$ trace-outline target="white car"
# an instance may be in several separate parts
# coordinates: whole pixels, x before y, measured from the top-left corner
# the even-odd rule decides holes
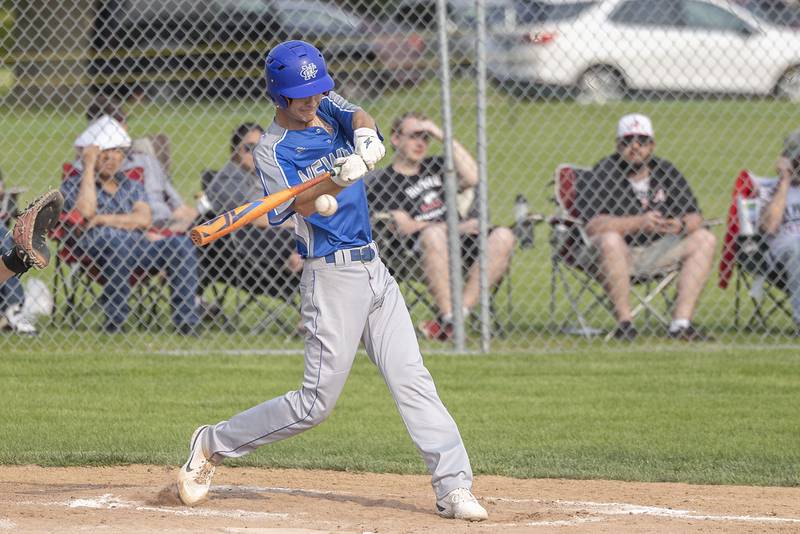
[[[492,79],[506,86],[521,88],[561,87],[574,90],[580,100],[597,101],[618,100],[631,91],[652,90],[677,94],[692,93],[771,94],[796,101],[800,99],[800,32],[788,28],[776,26],[756,17],[744,8],[723,0],[621,0],[540,2],[520,0],[517,5],[517,16],[505,33],[493,35],[488,47],[487,69]]]

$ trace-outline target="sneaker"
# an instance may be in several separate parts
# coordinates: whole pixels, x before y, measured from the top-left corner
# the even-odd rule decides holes
[[[674,331],[671,330],[667,333],[670,338],[688,342],[701,341],[714,341],[714,337],[696,328],[692,325],[687,326],[689,327],[680,328]]]
[[[188,460],[179,470],[177,483],[180,499],[185,504],[191,506],[203,501],[207,496],[216,465],[210,461],[203,450],[200,437],[210,426],[204,425],[196,429],[190,440],[190,454]]]
[[[638,332],[634,326],[630,321],[621,321],[618,325],[616,329],[614,330],[613,337],[618,340],[629,341],[635,340],[638,335]]]
[[[14,332],[27,335],[37,335],[38,333],[36,328],[28,315],[23,312],[22,304],[16,304],[11,306],[10,306],[5,310],[4,315],[8,325]]]
[[[473,494],[467,488],[457,488],[449,493],[442,499],[437,501],[436,506],[438,514],[444,518],[457,519],[461,519],[471,521],[482,521],[488,519],[488,513],[477,501]]]
[[[420,323],[417,328],[421,335],[428,340],[447,341],[451,339],[453,332],[453,328],[451,324],[443,324],[436,320],[428,320]]]

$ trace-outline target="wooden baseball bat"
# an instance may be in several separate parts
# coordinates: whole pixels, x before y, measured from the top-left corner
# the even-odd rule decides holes
[[[218,216],[213,219],[193,228],[190,234],[193,243],[197,246],[203,246],[224,236],[248,224],[284,203],[294,198],[301,193],[331,177],[331,172],[326,172],[307,181],[287,189],[266,196],[235,208]]]

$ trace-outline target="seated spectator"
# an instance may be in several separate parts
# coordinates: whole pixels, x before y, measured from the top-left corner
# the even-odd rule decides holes
[[[443,131],[422,114],[411,112],[398,117],[392,125],[391,143],[395,151],[391,166],[373,173],[368,180],[368,197],[371,210],[390,213],[398,233],[411,239],[415,248],[420,251],[428,286],[440,313],[436,320],[425,321],[418,326],[420,333],[428,339],[447,340],[452,334],[452,313],[446,219],[447,210],[444,180],[444,159],[439,156],[428,156],[430,137],[443,141]],[[459,220],[462,259],[469,267],[463,294],[464,316],[468,315],[478,302],[479,296],[478,234],[478,220],[474,213],[468,213]],[[488,278],[491,288],[501,281],[509,265],[515,242],[511,230],[504,227],[494,227],[488,235]],[[462,145],[454,140],[454,164],[460,191],[473,187],[478,183],[477,163]]]
[[[790,134],[785,140],[783,151],[777,162],[778,184],[769,202],[762,211],[760,223],[761,230],[768,236],[771,263],[773,267],[782,266],[787,282],[787,290],[790,297],[793,317],[796,327],[796,335],[800,336],[800,128]]]
[[[150,234],[151,239],[156,239],[174,232],[183,233],[189,229],[197,217],[197,211],[183,202],[180,195],[175,189],[169,177],[169,157],[168,140],[162,135],[134,139],[122,168],[123,171],[135,167],[141,167],[144,171],[144,183],[146,198],[152,213],[152,230]],[[128,132],[127,115],[120,100],[112,96],[98,94],[87,110],[86,117],[89,124],[106,115],[116,120]]]
[[[86,222],[78,238],[78,247],[96,263],[106,281],[103,287],[102,302],[106,316],[105,331],[112,333],[120,330],[129,313],[130,275],[137,268],[145,270],[157,269],[165,271],[171,290],[172,318],[177,330],[185,335],[195,333],[199,321],[195,301],[198,283],[196,250],[187,236],[173,236],[155,240],[148,239],[144,232],[152,226],[151,210],[146,200],[144,188],[140,183],[130,180],[121,172],[131,140],[123,127],[111,117],[105,116],[91,123],[76,141],[76,147],[82,147],[83,174],[66,179],[62,185],[65,211],[77,210]]]
[[[18,277],[13,277],[14,273],[7,269],[4,264],[0,263],[0,329],[8,329],[21,334],[36,335],[37,331],[32,321],[23,311],[23,305],[25,296],[23,287]],[[0,219],[3,223],[1,230],[4,234],[0,241],[0,250],[6,251],[11,250],[14,246],[11,234],[4,231],[7,221],[16,214],[0,210]],[[6,193],[2,173],[0,173],[0,200],[4,199]],[[7,205],[3,202],[2,206]]]
[[[579,179],[576,185],[576,206],[586,222],[586,232],[595,248],[583,259],[584,265],[599,271],[616,314],[618,325],[614,333],[616,339],[633,340],[638,334],[633,324],[629,299],[631,277],[654,275],[680,263],[676,300],[668,333],[670,337],[689,341],[709,339],[691,324],[696,304],[710,274],[716,239],[704,226],[703,218],[691,189],[683,175],[671,162],[654,156],[655,143],[652,125],[648,117],[638,114],[622,116],[618,124],[615,153],[599,161],[588,178]]]
[[[230,254],[231,261],[245,266],[253,275],[245,278],[261,283],[268,283],[281,291],[266,291],[274,295],[278,293],[285,295],[292,293],[299,283],[299,276],[303,266],[302,259],[296,250],[293,231],[286,225],[279,227],[271,227],[266,215],[229,236],[233,249]],[[231,158],[214,176],[204,192],[214,214],[220,214],[265,195],[264,188],[256,172],[252,151],[258,143],[264,131],[259,124],[248,122],[240,125],[233,131],[230,142]]]

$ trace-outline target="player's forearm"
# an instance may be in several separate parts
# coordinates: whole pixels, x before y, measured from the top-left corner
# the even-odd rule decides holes
[[[95,172],[93,164],[85,168],[80,184],[77,197],[75,203],[75,207],[82,216],[86,219],[90,219],[95,216],[97,208],[97,197],[95,181]]]
[[[360,109],[353,113],[352,122],[352,126],[353,130],[360,128],[369,128],[377,131],[377,125],[375,120],[367,113]]]
[[[314,202],[318,196],[325,194],[331,195],[335,197],[343,189],[329,180],[325,180],[309,189],[301,193],[295,197],[293,208],[295,212],[306,218],[316,212]]]
[[[781,180],[771,201],[766,208],[761,218],[761,228],[765,233],[770,234],[776,233],[783,219],[787,199],[789,182],[786,180]]]
[[[142,230],[149,227],[151,221],[149,215],[138,213],[129,213],[125,214],[117,214],[99,215],[95,217],[96,226],[103,226],[126,230]]]

